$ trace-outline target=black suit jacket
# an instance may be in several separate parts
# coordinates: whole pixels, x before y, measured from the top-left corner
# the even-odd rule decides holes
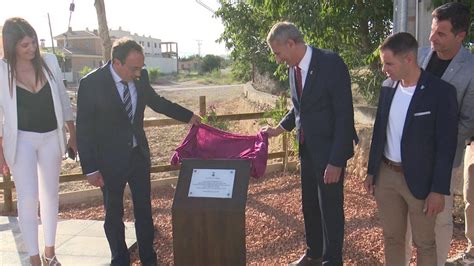
[[[146,105],[158,112],[183,122],[188,122],[192,116],[192,112],[159,96],[150,85],[147,71],[143,68],[140,79],[134,81],[137,92],[137,101],[133,123],[130,122],[110,71],[110,61],[107,64],[85,76],[80,82],[77,103],[77,142],[83,174],[87,174],[99,170],[105,178],[123,175],[129,167],[134,135],[141,151],[150,165],[150,156],[149,147],[143,127],[144,112]]]
[[[401,143],[401,153],[404,176],[411,192],[417,199],[425,199],[430,192],[434,192],[449,195],[450,191],[451,170],[456,149],[457,131],[457,108],[456,91],[454,87],[448,83],[427,72],[422,71],[407,112]],[[374,183],[376,183],[380,166],[387,139],[386,133],[391,105],[398,83],[389,79],[382,85],[374,127],[368,165],[368,174],[374,175]]]
[[[329,163],[335,166],[343,167],[348,159],[353,156],[353,145],[359,141],[354,127],[354,116],[352,100],[350,76],[346,65],[340,56],[333,52],[308,46],[312,51],[312,56],[302,94],[301,101],[298,100],[293,66],[289,70],[289,77],[291,96],[293,107],[280,123],[283,128],[289,131],[296,127],[299,131],[302,127],[304,134],[304,141],[318,166],[324,167]]]

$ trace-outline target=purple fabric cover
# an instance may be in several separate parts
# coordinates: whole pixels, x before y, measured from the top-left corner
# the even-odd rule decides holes
[[[251,176],[257,178],[262,177],[265,172],[268,155],[268,134],[261,132],[254,136],[243,136],[230,133],[202,124],[199,126],[193,126],[180,146],[176,149],[174,154],[171,159],[171,164],[176,165],[180,163],[182,159],[194,158],[199,159],[247,159],[251,161]]]

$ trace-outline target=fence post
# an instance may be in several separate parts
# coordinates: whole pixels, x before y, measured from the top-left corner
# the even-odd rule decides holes
[[[282,142],[282,147],[284,152],[283,163],[283,171],[286,172],[288,167],[288,133],[286,132],[283,133]],[[282,108],[286,109],[287,103],[287,98],[285,97],[283,97],[281,104],[278,103],[278,99],[276,108]]]
[[[206,114],[206,96],[200,96],[199,99],[199,113],[201,117],[204,117]]]
[[[11,177],[11,175],[9,174],[5,176],[3,176],[3,181],[5,186],[4,191],[4,211],[8,212],[13,210],[13,202],[12,189],[10,185]]]

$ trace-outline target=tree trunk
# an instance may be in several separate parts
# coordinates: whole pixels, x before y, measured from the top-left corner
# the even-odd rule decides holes
[[[107,61],[111,59],[111,50],[112,44],[110,39],[108,25],[107,26],[106,12],[105,7],[104,0],[95,0],[94,5],[96,9],[99,28],[99,35],[102,41],[103,51],[103,57],[105,61]]]

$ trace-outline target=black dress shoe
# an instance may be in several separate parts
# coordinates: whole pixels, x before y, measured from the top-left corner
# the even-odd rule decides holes
[[[322,264],[322,260],[323,259],[319,258],[316,259],[308,257],[306,254],[302,256],[297,260],[295,261],[290,263],[289,265],[308,266],[321,266]]]

